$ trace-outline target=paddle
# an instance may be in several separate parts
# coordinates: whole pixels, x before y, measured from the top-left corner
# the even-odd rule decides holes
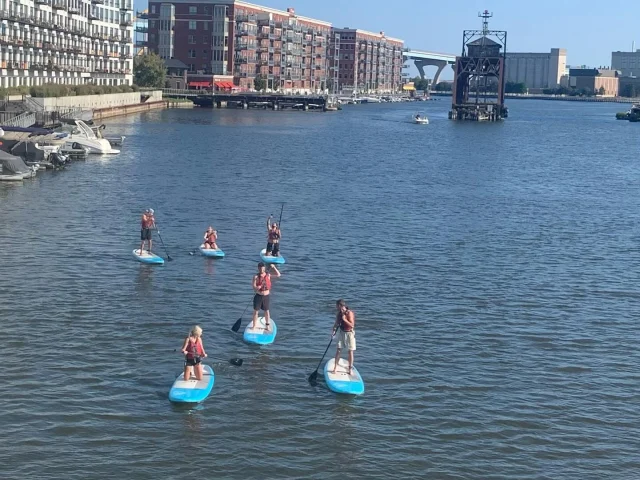
[[[330,347],[336,332],[334,329],[334,332],[326,349],[319,363],[314,372],[309,375],[308,380],[311,385],[315,385],[317,378],[318,374],[318,370],[327,352]]]
[[[159,229],[158,230],[156,226],[156,230],[159,238],[167,256],[168,261],[172,261],[173,260],[171,256],[170,256],[166,247],[164,243],[160,234]]]
[[[253,301],[253,297],[250,302],[247,305],[241,316],[234,324],[231,328],[232,331],[236,333],[238,332],[242,323],[242,317],[246,312],[246,311],[252,303]]]
[[[239,367],[242,366],[243,362],[243,359],[239,358],[233,358],[228,360],[228,362],[232,365]],[[202,361],[209,358],[210,357],[205,357],[201,359],[203,360]],[[174,348],[174,352],[178,352],[178,350]],[[212,359],[210,360],[217,361],[213,359]]]

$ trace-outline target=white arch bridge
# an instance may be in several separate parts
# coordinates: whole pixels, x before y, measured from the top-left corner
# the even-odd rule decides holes
[[[438,67],[435,75],[434,75],[432,84],[434,87],[438,83],[440,74],[447,65],[454,65],[456,60],[456,55],[447,54],[416,50],[406,48],[403,53],[403,59],[405,62],[409,61],[413,61],[419,72],[422,79],[426,79],[424,68],[430,66]]]

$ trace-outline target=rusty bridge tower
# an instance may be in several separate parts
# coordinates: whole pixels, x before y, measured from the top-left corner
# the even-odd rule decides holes
[[[505,62],[507,46],[507,31],[489,30],[488,19],[494,15],[486,10],[477,15],[482,18],[482,30],[465,30],[463,34],[462,53],[456,60],[454,67],[454,79],[452,89],[452,108],[449,114],[449,119],[460,120],[485,121],[498,121],[507,117],[508,111],[504,104],[505,76]]]

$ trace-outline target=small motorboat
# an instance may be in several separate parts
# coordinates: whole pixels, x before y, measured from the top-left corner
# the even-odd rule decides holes
[[[429,124],[429,121],[426,115],[422,114],[417,114],[413,116],[412,119],[415,124]]]
[[[40,165],[27,166],[21,158],[0,150],[0,181],[19,181],[28,178],[34,178]]]

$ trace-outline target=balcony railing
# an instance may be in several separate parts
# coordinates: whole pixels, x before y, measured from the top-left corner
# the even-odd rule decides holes
[[[91,0],[92,5],[93,4],[96,4],[101,5],[105,3],[105,1],[103,0]]]
[[[54,0],[53,7],[54,9],[61,10],[67,10],[67,6],[65,2],[63,1],[58,0]]]
[[[136,32],[141,33],[148,33],[148,27],[142,26],[136,26],[135,29]]]
[[[120,26],[129,27],[133,25],[132,21],[130,20],[125,19],[121,19],[120,22]]]

